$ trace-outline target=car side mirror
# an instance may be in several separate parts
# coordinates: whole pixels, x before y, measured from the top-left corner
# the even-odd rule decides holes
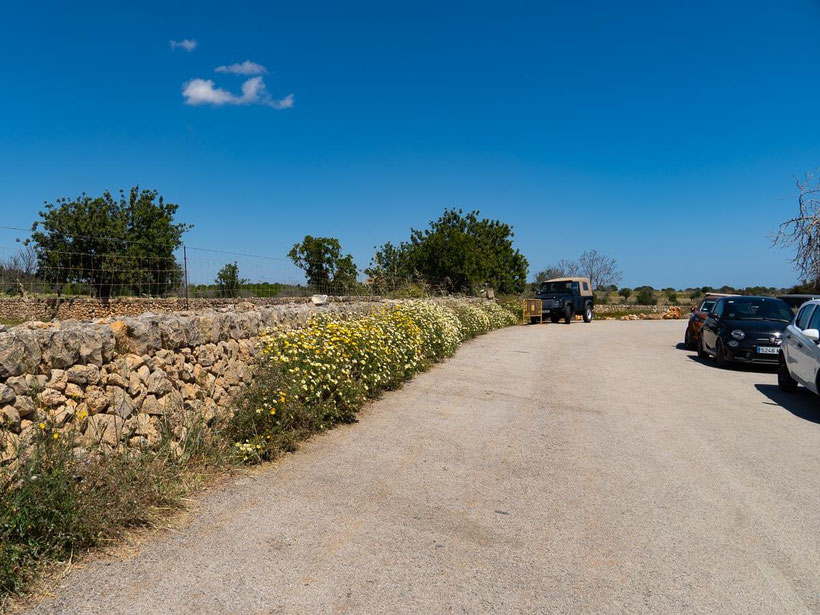
[[[690,309],[690,312],[694,312],[695,311],[695,307],[693,305]]]
[[[820,331],[817,329],[807,329],[803,331],[803,335],[810,340],[816,344],[820,341]]]
[[[719,319],[719,317],[717,313],[713,312],[709,312],[708,315],[708,317],[715,319]]]

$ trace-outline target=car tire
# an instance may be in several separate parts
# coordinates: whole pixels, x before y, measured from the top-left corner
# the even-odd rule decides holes
[[[560,315],[555,313],[551,313],[550,318],[551,322],[556,324],[558,323],[560,319]]]
[[[587,304],[583,316],[583,320],[586,324],[592,321],[594,317],[594,313],[593,309],[591,305]]]
[[[699,338],[697,346],[697,354],[699,358],[704,360],[709,358],[710,355],[707,353],[703,346],[703,337],[702,334]]]
[[[691,330],[688,326],[685,333],[684,345],[686,350],[692,351],[697,349],[697,344],[693,340]]]
[[[726,356],[726,352],[725,347],[722,340],[718,339],[716,346],[716,352],[715,356],[718,367],[725,369],[730,367],[731,363]]]
[[[564,314],[564,319],[566,324],[570,324],[573,316],[573,313],[572,306],[568,305],[565,307]]]
[[[778,388],[782,391],[788,393],[792,393],[796,392],[798,385],[797,381],[792,377],[785,361],[782,357],[778,366]]]

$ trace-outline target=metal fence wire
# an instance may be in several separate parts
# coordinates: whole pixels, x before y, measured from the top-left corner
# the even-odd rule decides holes
[[[99,298],[118,297],[163,297],[196,298],[231,297],[295,297],[315,294],[340,295],[366,295],[405,292],[409,294],[447,294],[450,280],[417,279],[413,280],[360,280],[344,283],[329,282],[308,284],[303,271],[287,258],[240,253],[212,248],[181,245],[168,256],[145,256],[145,250],[137,250],[145,245],[114,239],[108,242],[109,252],[51,251],[39,254],[34,246],[24,244],[31,230],[13,227],[0,226],[0,292],[1,296],[52,297],[86,296]],[[228,276],[217,279],[226,267]]]

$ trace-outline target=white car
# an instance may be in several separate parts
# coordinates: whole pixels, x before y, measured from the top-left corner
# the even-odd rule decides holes
[[[820,368],[820,323],[820,300],[815,299],[807,302],[801,306],[795,318],[784,332],[778,371],[778,385],[781,390],[787,392],[794,392],[799,384],[804,386],[816,394],[820,394],[818,379]]]

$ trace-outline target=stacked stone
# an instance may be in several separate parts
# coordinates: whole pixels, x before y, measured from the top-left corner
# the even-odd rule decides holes
[[[265,305],[304,304],[310,303],[310,297],[296,298],[194,298],[187,301],[182,298],[116,298],[103,301],[87,297],[52,298],[40,297],[7,297],[0,299],[0,319],[14,320],[73,319],[85,321],[100,318],[134,316],[148,312],[157,313],[179,312],[188,309],[194,310],[213,309],[228,307],[238,310],[254,309]],[[379,297],[343,297],[329,297],[331,303],[379,301]]]
[[[87,445],[98,442],[113,446],[123,442],[135,447],[157,442],[165,425],[176,440],[182,440],[193,417],[208,423],[230,414],[232,403],[251,380],[251,367],[260,335],[272,328],[302,327],[317,312],[331,312],[343,317],[368,313],[374,304],[349,302],[317,307],[305,304],[263,306],[241,311],[230,309],[194,311],[159,315],[150,313],[121,319],[105,319],[92,322],[29,323],[0,332],[0,461],[10,460],[16,447],[29,441],[42,422],[56,429],[74,429],[81,435],[80,442]]]

